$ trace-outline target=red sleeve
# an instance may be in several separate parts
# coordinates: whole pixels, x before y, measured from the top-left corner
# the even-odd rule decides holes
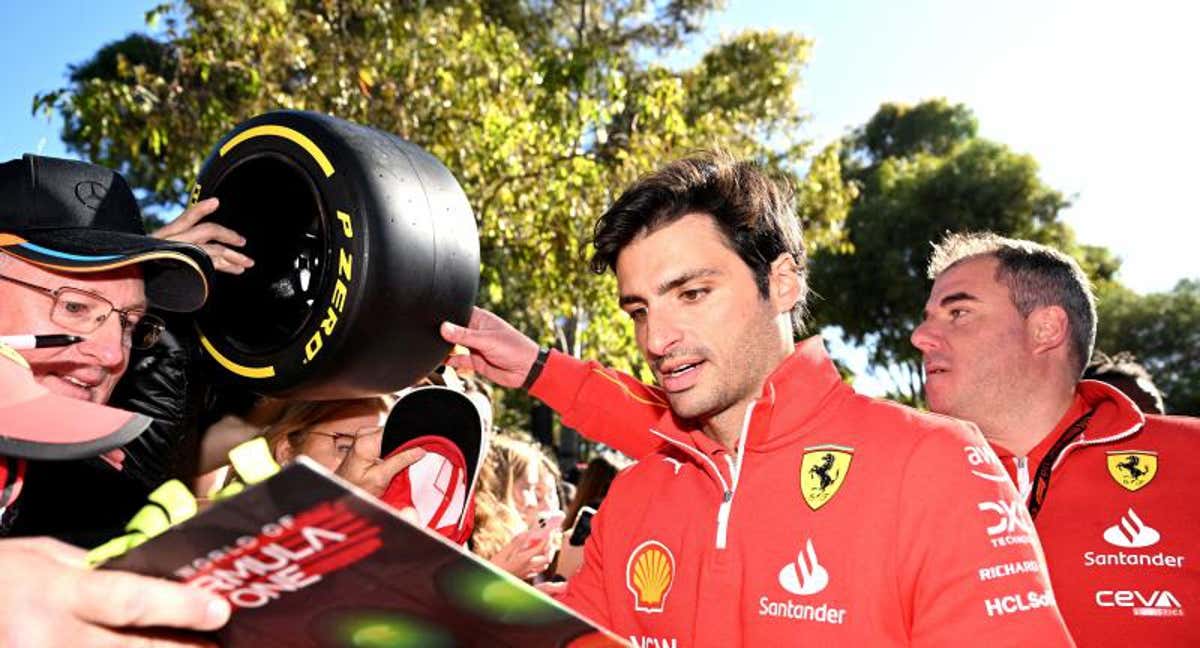
[[[661,391],[641,383],[632,377],[604,367],[597,362],[586,362],[557,351],[551,351],[543,371],[530,390],[530,394],[542,401],[561,416],[564,424],[578,431],[587,439],[605,444],[635,459],[640,459],[656,450],[660,441],[647,430],[658,422],[669,406]]]
[[[911,615],[912,646],[957,646],[984,641],[990,646],[1031,646],[1050,647],[1074,645],[1055,603],[1043,554],[1030,517],[999,461],[974,471],[967,460],[967,448],[992,452],[974,426],[953,425],[927,433],[916,445],[908,459],[898,495],[901,513],[897,542],[901,594]]]
[[[559,601],[579,614],[606,628],[611,628],[611,622],[606,599],[602,552],[603,515],[603,508],[592,517],[592,530],[585,543],[583,564],[573,577],[569,578],[566,592],[559,597]]]

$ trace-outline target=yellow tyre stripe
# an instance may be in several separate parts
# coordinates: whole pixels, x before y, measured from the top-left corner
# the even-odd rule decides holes
[[[334,174],[334,169],[328,158],[314,142],[299,132],[290,128],[276,125],[263,125],[247,129],[231,139],[220,148],[219,153],[223,157],[232,149],[242,142],[256,137],[267,136],[275,136],[284,138],[300,146],[313,157],[324,173],[327,178]]]
[[[198,330],[199,338],[204,349],[221,365],[233,373],[244,377],[261,379],[264,378],[270,378],[275,376],[275,370],[273,366],[259,367],[249,367],[235,363],[220,353],[206,337],[203,333]]]

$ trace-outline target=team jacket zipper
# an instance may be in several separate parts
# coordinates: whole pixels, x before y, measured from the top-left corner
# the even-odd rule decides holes
[[[734,497],[739,481],[742,464],[745,454],[745,446],[749,427],[755,406],[760,402],[755,398],[747,406],[739,438],[736,461],[727,455],[725,457],[730,470],[732,483],[726,481],[721,472],[717,463],[704,453],[689,445],[678,441],[652,428],[650,432],[667,442],[706,462],[712,469],[718,480],[722,489],[722,500],[718,510],[715,544],[718,550],[724,550],[727,545],[729,520]],[[774,400],[774,385],[769,383],[772,403]]]
[[[1014,457],[1013,460],[1016,470],[1017,482],[1017,488],[1023,502],[1028,499],[1031,486],[1028,467],[1028,456]]]

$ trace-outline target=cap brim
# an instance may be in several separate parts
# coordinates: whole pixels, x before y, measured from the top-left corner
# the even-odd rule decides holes
[[[57,228],[23,231],[20,235],[0,233],[0,249],[33,264],[47,269],[75,273],[100,272],[137,264],[143,264],[147,296],[153,306],[173,312],[191,312],[199,309],[207,299],[212,268],[211,259],[197,246],[135,234],[87,228]]]
[[[440,436],[448,439],[457,445],[462,452],[470,480],[468,484],[470,490],[477,476],[484,449],[484,422],[483,417],[474,401],[464,393],[450,388],[434,385],[418,387],[404,393],[392,409],[386,422],[381,443],[381,456],[386,457],[410,440],[424,436]]]
[[[68,460],[94,457],[126,444],[146,430],[152,421],[150,417],[53,393],[36,381],[27,361],[16,350],[0,342],[0,455],[39,460]]]
[[[94,457],[129,443],[147,429],[153,419],[143,415],[50,393],[19,403],[0,407],[0,454],[37,460],[68,460]]]

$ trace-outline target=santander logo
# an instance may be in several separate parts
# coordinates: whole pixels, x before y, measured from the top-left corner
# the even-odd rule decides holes
[[[1130,548],[1142,548],[1152,546],[1160,540],[1161,536],[1157,530],[1145,524],[1137,515],[1131,507],[1118,523],[1104,530],[1103,537],[1108,543],[1119,547]]]
[[[805,550],[799,553],[795,562],[784,566],[779,573],[779,584],[787,591],[793,594],[804,596],[819,593],[828,585],[829,575],[825,568],[819,564],[811,539],[806,542]]]

